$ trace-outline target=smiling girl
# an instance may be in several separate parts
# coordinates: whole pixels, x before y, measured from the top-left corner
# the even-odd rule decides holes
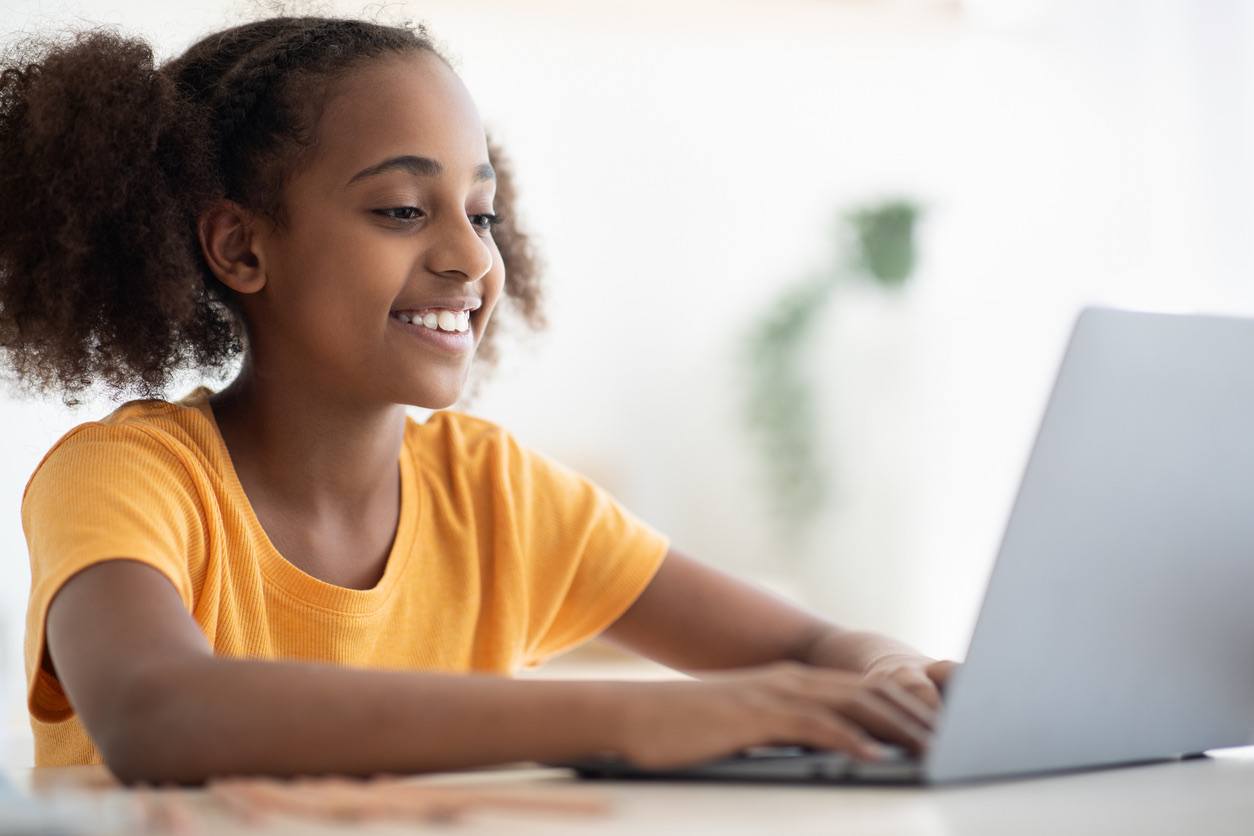
[[[761,744],[794,743],[876,757],[878,740],[924,748],[950,667],[880,635],[844,630],[684,555],[600,487],[487,420],[454,410],[473,364],[494,359],[490,325],[500,306],[542,326],[538,280],[526,237],[513,224],[509,170],[486,137],[472,98],[421,28],[309,17],[268,19],[213,33],[158,68],[146,43],[103,31],[17,48],[5,60],[0,95],[0,347],[27,389],[71,397],[95,383],[148,396],[68,431],[41,460],[23,493],[22,516],[33,573],[26,634],[28,701],[39,766],[104,762],[122,780],[200,782],[213,775],[417,772],[526,760],[555,761],[615,751],[645,766],[683,765]],[[550,681],[510,677],[597,635],[698,678],[663,682]],[[176,401],[159,398],[178,368],[221,369],[242,353],[240,373],[220,392],[200,387]],[[438,410],[422,425],[406,415],[407,404]]]

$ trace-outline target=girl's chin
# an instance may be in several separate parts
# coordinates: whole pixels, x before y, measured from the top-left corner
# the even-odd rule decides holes
[[[445,409],[455,404],[464,393],[464,375],[455,381],[449,381],[445,386],[438,381],[426,381],[419,385],[410,387],[398,401],[407,404],[428,409]]]

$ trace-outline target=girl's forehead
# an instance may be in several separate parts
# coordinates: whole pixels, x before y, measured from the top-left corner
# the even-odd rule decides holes
[[[355,171],[393,154],[412,154],[438,160],[449,170],[469,169],[488,160],[483,126],[472,97],[455,73],[438,57],[425,51],[405,55],[384,57],[356,69],[332,86],[318,126],[319,156],[327,168]]]

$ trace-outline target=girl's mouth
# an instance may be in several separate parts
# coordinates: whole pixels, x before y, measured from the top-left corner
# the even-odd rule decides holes
[[[457,313],[446,310],[441,311],[429,310],[427,311],[394,311],[389,316],[390,323],[426,345],[451,354],[462,354],[474,349],[475,340],[472,322],[474,315],[468,311]]]

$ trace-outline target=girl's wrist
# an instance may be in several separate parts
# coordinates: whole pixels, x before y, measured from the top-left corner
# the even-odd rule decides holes
[[[833,628],[811,644],[800,661],[815,666],[846,670],[857,673],[867,673],[889,664],[896,666],[919,664],[925,665],[935,661],[911,647],[889,637],[868,631],[845,630]]]

